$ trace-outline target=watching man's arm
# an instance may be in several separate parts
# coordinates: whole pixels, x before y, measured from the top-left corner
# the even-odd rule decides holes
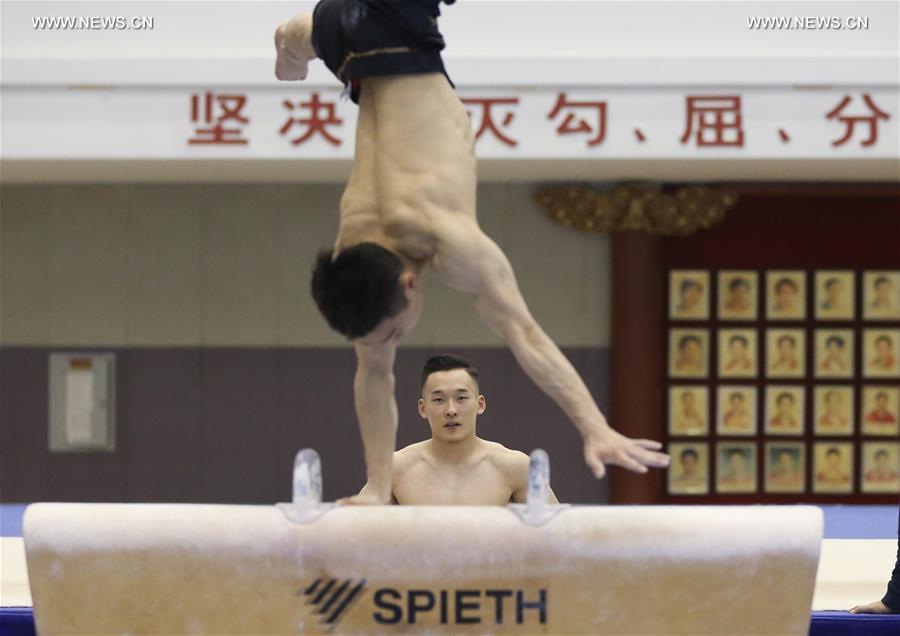
[[[581,378],[556,345],[531,315],[519,290],[511,265],[502,250],[472,222],[468,224],[457,224],[455,230],[443,236],[446,253],[437,260],[436,266],[443,271],[448,282],[474,294],[476,310],[492,330],[504,338],[524,371],[566,414],[583,437],[585,461],[598,479],[606,473],[604,463],[616,464],[638,473],[646,473],[648,467],[667,467],[669,462],[668,456],[660,452],[661,444],[653,440],[630,439],[613,430],[597,406]]]
[[[393,370],[396,346],[393,342],[375,345],[363,344],[356,341],[357,368],[354,384],[354,402],[364,448],[367,477],[367,484],[359,494],[339,501],[345,504],[390,504],[392,497],[392,458],[395,447],[398,418],[395,394],[395,378]]]

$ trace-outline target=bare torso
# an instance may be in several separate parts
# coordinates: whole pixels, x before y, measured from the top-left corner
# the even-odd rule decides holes
[[[429,73],[363,79],[360,96],[354,169],[342,199],[339,235],[335,246],[337,250],[365,241],[378,243],[421,265],[432,264],[447,285],[459,290],[473,292],[477,285],[480,258],[484,258],[484,250],[464,249],[466,245],[481,246],[486,237],[479,228],[476,217],[476,178],[474,138],[466,110],[443,74]]]
[[[510,502],[524,502],[527,485],[529,460],[524,453],[508,449],[500,444],[479,439],[477,450],[463,462],[451,464],[440,460],[430,452],[431,440],[410,445],[394,454],[392,495],[395,501],[402,505],[504,505]]]

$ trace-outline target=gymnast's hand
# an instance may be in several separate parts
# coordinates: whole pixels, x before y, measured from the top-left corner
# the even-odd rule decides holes
[[[850,609],[849,612],[855,614],[889,614],[900,613],[898,610],[895,610],[885,605],[882,601],[878,600],[865,605],[859,605]]]
[[[607,424],[603,429],[585,436],[584,447],[585,460],[597,479],[604,477],[606,471],[605,464],[614,464],[638,473],[647,473],[648,467],[663,468],[669,467],[670,459],[668,455],[658,451],[663,447],[659,442],[645,439],[630,439],[612,429]]]

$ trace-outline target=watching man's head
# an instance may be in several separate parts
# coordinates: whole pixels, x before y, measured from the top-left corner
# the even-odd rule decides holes
[[[421,277],[419,273],[407,267],[397,254],[375,243],[364,242],[342,250],[335,256],[329,251],[323,251],[318,256],[312,278],[312,294],[319,309],[331,327],[349,339],[369,344],[380,344],[398,340],[415,326],[421,313],[422,305]]]
[[[486,402],[484,396],[479,393],[478,380],[478,371],[463,358],[452,355],[438,355],[427,359],[421,375],[421,397],[417,403],[420,416],[428,421],[433,439],[448,442],[459,442],[473,437],[476,432],[476,418],[486,410]]]

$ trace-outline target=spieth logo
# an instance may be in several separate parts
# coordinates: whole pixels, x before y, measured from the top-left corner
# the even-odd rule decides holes
[[[340,582],[334,579],[318,579],[300,592],[306,597],[308,604],[315,608],[315,613],[321,617],[321,622],[330,628],[335,627],[342,617],[360,597],[365,588],[366,580],[357,581],[345,580]]]
[[[521,625],[532,621],[542,624],[547,624],[547,590],[539,590],[536,597],[528,598],[524,590],[502,589],[432,590],[414,589],[403,591],[389,587],[375,589],[372,600],[375,608],[371,618],[374,622],[383,625],[401,624],[414,625],[430,614],[430,623],[436,619],[443,625],[456,625],[492,623],[498,625],[513,623]],[[321,618],[321,622],[331,631],[360,598],[366,587],[366,580],[359,581],[328,579],[318,579],[300,592]]]

